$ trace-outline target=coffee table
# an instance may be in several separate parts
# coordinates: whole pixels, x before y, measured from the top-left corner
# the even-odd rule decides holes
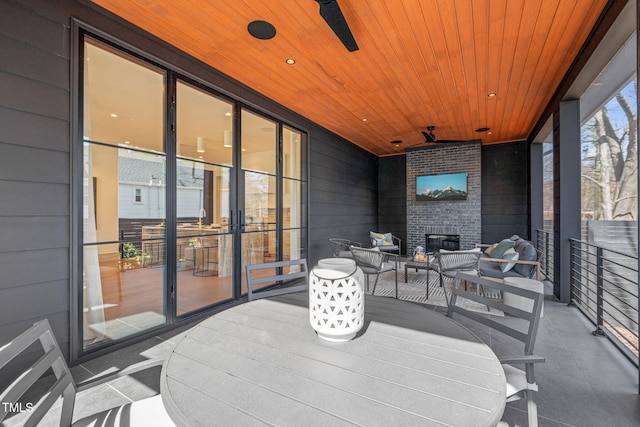
[[[405,283],[409,282],[408,281],[408,269],[411,268],[418,270],[427,270],[427,276],[426,297],[428,300],[429,296],[429,272],[431,269],[430,265],[433,254],[428,252],[424,261],[417,261],[413,259],[409,260],[405,263],[404,269],[405,275]]]

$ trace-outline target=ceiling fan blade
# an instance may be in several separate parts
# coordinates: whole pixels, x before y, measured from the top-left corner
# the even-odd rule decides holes
[[[482,142],[482,140],[480,139],[475,139],[471,140],[441,140],[433,141],[436,143],[465,143]]]
[[[421,132],[425,138],[424,144],[425,143],[436,142],[436,138],[434,134],[431,132],[428,133],[423,131]]]
[[[359,48],[353,36],[346,20],[336,0],[316,0],[320,7],[320,14],[321,16],[348,50],[350,53],[359,49]]]

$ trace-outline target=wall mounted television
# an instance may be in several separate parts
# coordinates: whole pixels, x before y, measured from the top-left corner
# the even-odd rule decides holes
[[[467,184],[467,173],[455,173],[453,174],[425,175],[416,177],[416,201],[447,201],[466,200],[468,195]]]

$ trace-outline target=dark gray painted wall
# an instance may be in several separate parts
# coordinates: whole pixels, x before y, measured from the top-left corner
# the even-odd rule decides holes
[[[402,253],[407,254],[407,187],[406,178],[407,174],[406,159],[405,155],[392,156],[382,157],[378,159],[378,225],[377,230],[381,232],[390,232],[402,240]]]
[[[525,142],[516,142],[514,143],[489,145],[482,147],[482,243],[493,243],[516,234],[526,239],[530,239],[529,171],[529,145]]]
[[[377,161],[376,157],[171,47],[158,41],[87,1],[3,0],[0,4],[0,143],[0,289],[0,345],[24,330],[39,318],[49,318],[61,347],[67,353],[70,337],[71,243],[71,132],[71,104],[73,93],[71,89],[71,16],[114,36],[229,95],[308,132],[310,136],[309,263],[312,267],[318,258],[330,255],[329,237],[338,236],[363,240],[377,225]]]
[[[377,157],[355,146],[338,139],[327,131],[313,132],[314,144],[311,151],[310,190],[310,268],[318,259],[332,256],[328,239],[332,237],[343,238],[360,242],[368,246],[369,231],[377,229]]]
[[[68,349],[69,333],[69,202],[69,114],[69,42],[68,19],[61,20],[58,13],[36,13],[15,3],[2,1],[0,7],[0,104],[0,214],[0,345],[29,327],[37,319],[48,317],[64,350]],[[55,9],[50,5],[45,5],[47,9]]]

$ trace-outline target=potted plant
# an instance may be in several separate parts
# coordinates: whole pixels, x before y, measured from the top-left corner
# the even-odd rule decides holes
[[[119,261],[121,271],[125,271],[136,268],[139,268],[143,266],[143,255],[141,249],[139,249],[132,243],[128,242],[123,244],[120,263]]]

